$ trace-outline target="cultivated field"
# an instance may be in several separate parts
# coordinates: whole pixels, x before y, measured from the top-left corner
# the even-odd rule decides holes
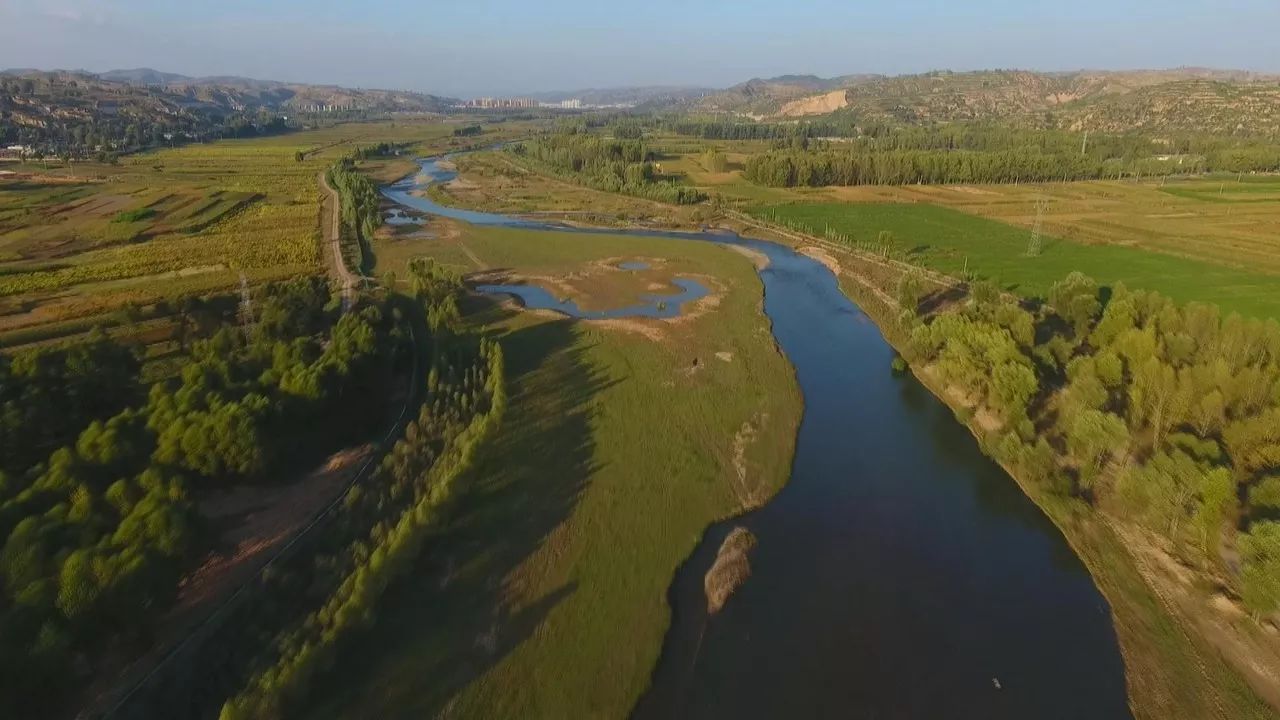
[[[654,265],[646,279],[660,285],[669,274],[695,275],[713,289],[713,295],[688,306],[684,316],[670,320],[573,321],[485,301],[474,321],[501,337],[513,386],[501,439],[480,463],[458,525],[380,610],[376,629],[344,654],[343,683],[316,699],[315,716],[624,717],[647,685],[670,619],[665,594],[672,576],[710,522],[765,500],[786,481],[801,401],[791,370],[774,347],[761,307],[761,286],[749,260],[724,247],[694,242],[479,228],[432,225],[421,232],[378,240],[379,271],[415,256],[433,257],[467,270],[480,266],[522,276],[590,306],[612,306],[654,289],[636,286],[629,273],[605,268],[622,259],[648,259]]]
[[[355,123],[264,138],[224,141],[155,151],[121,158],[118,165],[88,163],[4,165],[10,175],[0,175],[0,331],[5,345],[82,331],[95,322],[126,322],[126,318],[113,319],[111,312],[127,305],[141,307],[186,295],[234,287],[243,275],[252,283],[320,271],[320,191],[315,180],[319,172],[357,147],[381,142],[414,143],[419,151],[440,151],[455,143],[450,123],[418,121],[410,122]],[[390,165],[390,172],[405,171],[402,165]]]
[[[833,200],[860,202],[928,202],[1031,229],[1040,215],[1043,233],[1084,244],[1115,244],[1172,254],[1236,267],[1280,274],[1280,177],[1245,177],[1240,180],[1209,178],[1160,182],[1085,181],[1067,184],[962,186],[881,188],[865,187],[828,189]]]
[[[1052,284],[1073,271],[1082,271],[1103,283],[1124,282],[1129,288],[1155,290],[1182,302],[1197,301],[1216,303],[1225,310],[1257,317],[1280,317],[1280,277],[1134,247],[1110,244],[1086,244],[1044,236],[1039,255],[1028,256],[1031,231],[933,204],[809,203],[757,207],[748,211],[762,219],[778,221],[818,236],[831,233],[858,243],[878,244],[887,238],[890,247],[913,262],[957,276],[967,271],[975,276],[993,279],[1005,288],[1023,295],[1043,297]]]
[[[1280,317],[1280,294],[1274,290],[1280,279],[1280,178],[1262,175],[1140,181],[1085,181],[1055,184],[769,188],[746,182],[738,171],[751,154],[765,151],[769,144],[756,141],[707,141],[701,147],[715,147],[726,155],[730,169],[717,173],[706,167],[701,150],[687,146],[687,139],[662,137],[651,141],[672,151],[663,161],[664,171],[682,174],[693,184],[749,212],[773,214],[806,224],[820,236],[830,227],[861,242],[874,242],[882,229],[894,233],[897,249],[919,252],[925,264],[949,272],[974,271],[1034,294],[1043,292],[1052,281],[1077,268],[1108,282],[1123,280],[1132,287],[1154,289],[1178,299],[1208,301],[1245,314]],[[1041,258],[1025,258],[1031,234],[1038,225],[1044,240]],[[778,206],[813,204],[812,208]],[[931,205],[959,212],[938,211]]]

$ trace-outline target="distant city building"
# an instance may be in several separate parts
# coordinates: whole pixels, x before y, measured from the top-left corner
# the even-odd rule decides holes
[[[472,108],[493,109],[506,109],[535,108],[540,105],[536,100],[529,98],[477,98],[466,102],[463,106]]]

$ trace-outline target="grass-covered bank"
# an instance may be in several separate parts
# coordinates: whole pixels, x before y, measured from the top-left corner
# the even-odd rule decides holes
[[[1007,463],[1002,463],[1024,492],[1052,519],[1088,567],[1098,587],[1108,599],[1126,667],[1126,678],[1132,707],[1137,718],[1268,718],[1276,715],[1201,631],[1197,619],[1189,614],[1188,606],[1171,600],[1165,586],[1150,584],[1132,547],[1118,533],[1115,518],[1090,508],[1085,502],[1051,492]],[[874,272],[864,272],[867,263],[857,255],[827,246],[828,253],[839,267],[842,288],[875,320],[890,343],[904,352],[909,341],[899,322],[900,309],[892,298],[899,277],[877,264]],[[913,367],[921,381],[940,399],[949,405],[980,441],[991,432],[982,422],[991,418],[965,403],[966,395],[949,392],[934,372],[923,367]],[[1206,596],[1200,612],[1210,613]]]
[[[444,712],[456,717],[623,717],[646,689],[669,622],[666,592],[677,567],[692,552],[707,525],[769,498],[787,479],[802,402],[791,368],[775,347],[761,308],[761,284],[748,260],[723,246],[657,238],[644,239],[463,227],[457,237],[394,236],[395,252],[379,251],[380,262],[421,254],[466,261],[452,251],[462,245],[486,267],[557,280],[615,258],[658,258],[670,272],[706,278],[716,291],[674,320],[578,322],[479,300],[470,319],[502,341],[511,398],[500,436],[463,486],[475,485],[439,548],[412,571],[413,579],[387,597],[374,631],[346,654],[338,670],[349,680],[318,695],[312,713],[319,716],[422,717]]]

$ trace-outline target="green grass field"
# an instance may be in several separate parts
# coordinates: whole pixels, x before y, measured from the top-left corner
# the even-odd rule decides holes
[[[381,609],[375,630],[347,652],[336,683],[314,702],[313,716],[572,718],[625,716],[646,687],[670,618],[665,594],[677,567],[691,553],[707,525],[742,509],[744,492],[759,503],[787,479],[802,402],[790,367],[774,347],[761,307],[761,284],[748,260],[724,247],[683,241],[468,228],[459,240],[405,239],[427,257],[460,240],[489,266],[543,277],[571,273],[601,260],[619,257],[665,258],[671,271],[713,277],[719,297],[675,321],[635,320],[640,326],[571,321],[485,303],[474,323],[502,338],[511,382],[511,404],[500,439],[474,471],[474,486],[456,525]],[[734,470],[738,447],[747,470],[745,480]]]
[[[851,237],[854,242],[876,242],[882,230],[892,233],[892,246],[907,253],[912,261],[955,276],[967,270],[977,276],[993,279],[1009,290],[1029,296],[1043,296],[1052,284],[1074,270],[1083,272],[1106,284],[1123,282],[1131,288],[1154,290],[1181,302],[1196,301],[1216,303],[1226,311],[1235,311],[1247,316],[1280,318],[1280,277],[1137,248],[1106,244],[1088,245],[1045,236],[1040,256],[1027,257],[1029,230],[932,204],[817,203],[762,206],[748,211],[758,217],[789,222],[821,237],[829,227],[833,232]]]

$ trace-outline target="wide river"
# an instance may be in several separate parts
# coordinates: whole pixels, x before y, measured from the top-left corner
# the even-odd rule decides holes
[[[700,546],[676,575],[669,594],[674,616],[650,690],[635,711],[639,718],[861,718],[885,720],[971,718],[1129,718],[1123,666],[1106,602],[1058,530],[998,466],[982,454],[970,433],[915,378],[890,374],[891,349],[874,324],[842,293],[833,274],[822,264],[779,244],[726,234],[607,231],[645,238],[660,235],[746,246],[766,255],[771,263],[759,273],[765,288],[764,307],[777,342],[795,369],[805,402],[790,481],[774,500],[756,512],[709,529]],[[752,576],[717,616],[708,619],[702,581],[725,534],[735,525],[746,525],[757,537]],[[386,197],[413,209],[476,223],[565,230],[538,222],[449,208],[410,193],[452,176],[428,159],[421,173],[384,189]]]

